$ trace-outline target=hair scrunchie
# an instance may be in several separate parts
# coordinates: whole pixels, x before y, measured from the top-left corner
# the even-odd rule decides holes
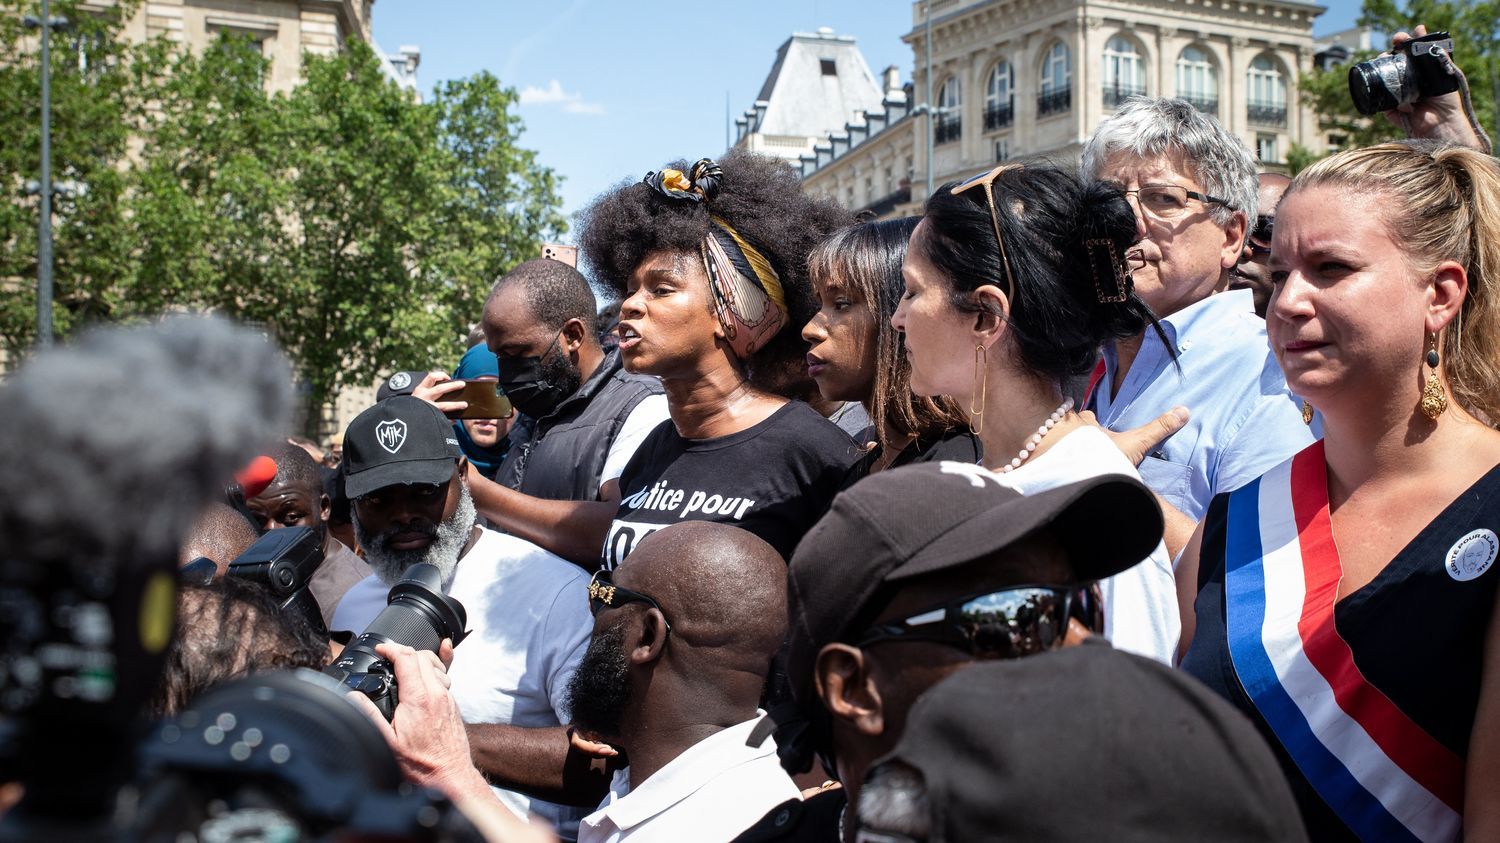
[[[709,280],[709,287],[715,310],[732,351],[738,359],[744,360],[763,347],[787,325],[788,315],[784,290],[778,274],[763,253],[740,234],[726,219],[709,212],[710,230],[700,245],[700,251]],[[723,173],[715,161],[705,158],[694,163],[688,173],[669,168],[647,174],[642,181],[667,198],[701,204],[710,203],[718,192]]]
[[[699,203],[711,200],[717,194],[723,173],[720,167],[710,159],[703,158],[694,163],[687,174],[672,168],[648,172],[642,181],[669,199],[683,200]]]

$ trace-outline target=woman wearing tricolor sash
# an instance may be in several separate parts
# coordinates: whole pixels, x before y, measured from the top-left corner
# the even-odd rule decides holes
[[[1271,264],[1274,287],[1267,315],[1269,341],[1292,391],[1323,416],[1326,438],[1238,490],[1215,498],[1177,570],[1184,612],[1182,667],[1247,712],[1278,752],[1313,840],[1500,840],[1500,624],[1495,610],[1500,583],[1500,434],[1490,424],[1500,417],[1500,162],[1472,150],[1408,141],[1339,153],[1298,174],[1277,209]]]

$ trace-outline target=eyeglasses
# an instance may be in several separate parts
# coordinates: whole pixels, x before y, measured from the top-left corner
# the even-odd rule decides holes
[[[1021,166],[1013,164],[1003,164],[987,172],[970,178],[954,186],[950,191],[951,195],[957,196],[976,186],[983,186],[985,197],[1002,263],[1006,273],[1008,301],[1010,309],[1015,307],[1015,283],[1008,257],[1001,233],[998,214],[993,194],[993,183],[1004,171]]]
[[[1274,229],[1274,217],[1270,215],[1257,215],[1255,226],[1247,241],[1253,253],[1266,254],[1270,253]]]
[[[611,572],[599,569],[593,576],[588,587],[588,594],[591,613],[596,615],[605,608],[615,608],[633,602],[639,602],[647,604],[662,614],[666,627],[667,635],[671,634],[671,625],[657,601],[650,596],[613,584]]]
[[[1158,221],[1169,222],[1179,219],[1188,211],[1188,200],[1195,200],[1207,204],[1213,204],[1234,210],[1234,206],[1226,200],[1175,185],[1145,185],[1135,189],[1122,191],[1128,196],[1134,195],[1137,206],[1144,215]]]
[[[958,647],[981,659],[994,660],[1015,659],[1049,650],[1064,639],[1071,616],[1077,617],[1094,632],[1103,633],[1104,613],[1096,585],[1082,588],[1028,585],[965,598],[902,620],[875,625],[856,642],[862,648],[886,641],[929,641]]]

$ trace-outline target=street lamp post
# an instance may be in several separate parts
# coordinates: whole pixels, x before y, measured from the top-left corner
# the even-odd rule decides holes
[[[51,201],[53,193],[51,167],[50,32],[66,28],[67,19],[50,17],[50,0],[41,0],[41,17],[26,16],[23,22],[29,28],[40,29],[40,75],[41,127],[40,150],[41,168],[39,188],[40,214],[38,229],[37,345],[44,348],[52,343],[53,265],[53,243],[51,223]]]

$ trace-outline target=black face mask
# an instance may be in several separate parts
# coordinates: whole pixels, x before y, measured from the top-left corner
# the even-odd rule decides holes
[[[578,390],[582,382],[581,374],[563,354],[552,355],[553,348],[560,350],[556,337],[541,357],[498,357],[498,382],[514,407],[522,413],[535,419],[543,418],[552,412],[565,400]]]

